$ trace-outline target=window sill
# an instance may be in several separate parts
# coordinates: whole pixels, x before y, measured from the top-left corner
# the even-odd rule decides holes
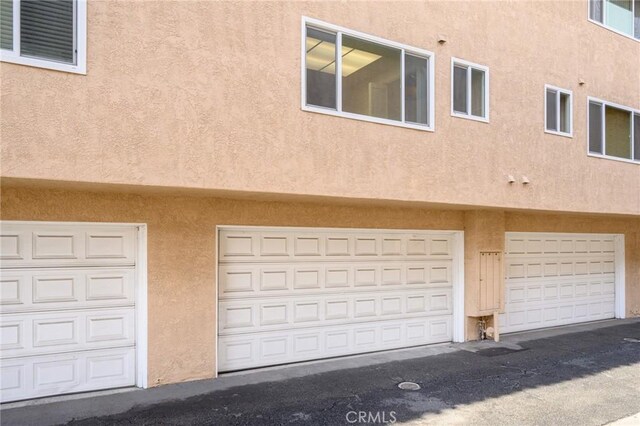
[[[71,73],[86,75],[86,64],[78,65],[68,64],[34,58],[19,56],[8,50],[2,50],[0,53],[0,61],[10,63],[35,67]]]
[[[602,28],[606,29],[615,33],[622,36],[640,43],[640,39],[635,38],[633,35],[627,34],[597,21],[593,20],[590,18],[588,18],[588,21]]]
[[[617,161],[626,163],[640,165],[640,160],[633,160],[610,156],[600,154],[588,153],[587,155],[590,157],[602,159],[609,160]]]
[[[434,132],[434,126],[429,126],[409,123],[401,122],[393,120],[367,116],[363,115],[345,112],[340,112],[330,109],[320,107],[316,107],[307,105],[304,105],[300,108],[304,111],[317,113],[339,117],[368,122],[406,128],[423,131]]]
[[[467,114],[458,113],[452,110],[451,115],[453,117],[459,118],[486,123],[488,124],[489,122],[489,118],[480,117]]]
[[[573,134],[571,133],[562,132],[550,130],[545,129],[545,133],[558,136],[569,138],[573,138]]]

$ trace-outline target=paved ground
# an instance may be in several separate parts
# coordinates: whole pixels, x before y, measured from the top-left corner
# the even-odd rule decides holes
[[[640,413],[640,321],[626,321],[574,328],[571,333],[556,331],[508,336],[505,343],[496,346],[489,343],[454,345],[429,350],[436,354],[397,353],[395,360],[354,368],[354,364],[363,364],[368,358],[352,358],[350,367],[331,371],[329,361],[320,368],[312,365],[282,370],[281,379],[269,382],[251,383],[256,376],[248,375],[232,376],[207,383],[223,383],[222,388],[182,399],[172,400],[165,395],[162,403],[154,404],[149,400],[119,414],[73,420],[72,425],[214,425],[348,424],[369,423],[392,422],[416,424],[558,425],[562,424],[601,425]],[[135,392],[78,401],[10,409],[3,413],[2,424],[47,424],[68,416],[69,407],[98,406],[102,412],[118,412],[120,400],[138,398]],[[414,381],[422,387],[417,391],[399,390],[397,384],[403,381]],[[202,383],[173,388],[177,399],[187,386],[206,386]],[[141,396],[150,391],[138,391]]]

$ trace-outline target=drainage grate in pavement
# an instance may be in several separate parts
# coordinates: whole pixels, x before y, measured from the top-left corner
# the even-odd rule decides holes
[[[418,390],[420,389],[420,385],[416,384],[418,383],[410,382],[402,382],[398,384],[398,387],[403,390],[414,390],[412,391]]]
[[[487,357],[491,357],[512,354],[510,353],[521,352],[527,349],[517,349],[502,347],[498,347],[494,348],[483,349],[476,352],[475,353],[479,355]]]

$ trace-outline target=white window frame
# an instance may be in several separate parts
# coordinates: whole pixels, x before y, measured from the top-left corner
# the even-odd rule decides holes
[[[544,89],[544,127],[545,133],[572,138],[573,136],[573,95],[572,91],[551,85],[545,84]],[[560,129],[560,94],[567,94],[569,98],[569,132],[563,132],[559,130],[553,131],[555,130],[548,129],[547,120],[547,90],[552,90],[556,92],[556,118],[557,128]]]
[[[430,51],[410,46],[324,22],[319,20],[303,16],[301,27],[301,109],[305,111],[394,126],[434,132],[435,128],[435,86],[434,82],[435,64],[435,54]],[[346,112],[342,110],[342,78],[341,55],[337,55],[336,66],[336,110],[319,106],[308,105],[306,101],[306,30],[307,26],[336,33],[336,49],[340,48],[343,34],[370,42],[401,50],[401,92],[402,96],[401,105],[401,117],[400,121]],[[410,55],[426,59],[428,64],[428,86],[429,93],[428,106],[429,110],[428,117],[429,125],[423,125],[409,122],[405,122],[405,92],[404,82],[405,52]]]
[[[634,164],[640,164],[640,160],[634,160],[635,153],[634,128],[634,114],[640,114],[640,110],[623,105],[608,101],[593,97],[587,97],[587,143],[586,145],[587,155],[591,157],[611,160]],[[605,154],[606,150],[606,130],[605,107],[608,106],[626,111],[631,114],[630,127],[631,155],[631,159],[628,159],[611,156]],[[602,154],[594,153],[589,151],[590,144],[589,142],[590,134],[589,130],[590,118],[589,106],[591,102],[601,103],[602,107],[601,110],[602,130],[601,134],[602,146]]]
[[[75,17],[74,28],[75,64],[70,64],[46,59],[20,56],[20,0],[13,0],[13,51],[0,49],[0,61],[72,73],[82,74],[86,74],[86,55],[87,33],[87,0],[73,0]]]
[[[591,18],[590,13],[590,7],[591,1],[587,0],[587,17],[588,21],[617,34],[640,43],[640,39],[636,38],[633,34],[629,35],[605,24],[606,20],[606,8],[604,5],[605,0],[603,0],[603,8],[602,12],[603,22],[597,21]],[[635,16],[635,1],[631,0],[632,4],[632,11],[631,9],[632,16]]]
[[[452,56],[451,63],[451,68],[450,72],[451,78],[451,116],[461,118],[487,123],[490,123],[490,112],[489,108],[490,102],[489,96],[490,92],[490,77],[489,68],[486,66],[464,60]],[[467,67],[467,104],[469,108],[469,112],[465,114],[454,110],[454,70],[456,65]],[[471,77],[471,72],[472,68],[485,73],[484,97],[484,107],[485,115],[484,117],[476,116],[471,114],[471,90],[472,86]]]

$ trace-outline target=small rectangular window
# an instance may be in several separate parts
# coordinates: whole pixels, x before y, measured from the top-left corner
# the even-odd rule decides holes
[[[640,161],[640,113],[636,113],[635,115],[634,113],[634,159]]]
[[[603,0],[589,0],[589,15],[592,20],[602,23],[603,21]]]
[[[640,0],[635,0],[634,3],[634,36],[635,38],[640,40]]]
[[[346,35],[342,36],[342,78],[343,110],[347,112],[374,117],[401,121],[401,51],[399,50]]]
[[[559,112],[560,124],[560,132],[569,134],[571,131],[571,103],[570,94],[562,92],[558,95],[560,96],[559,100],[560,106]]]
[[[603,129],[602,116],[602,104],[595,102],[589,102],[589,106],[588,115],[589,119],[588,128],[589,152],[593,153],[602,154],[603,152],[602,145],[603,147],[602,133]]]
[[[572,136],[572,94],[570,91],[546,85],[545,88],[545,132],[566,136]]]
[[[633,10],[633,0],[604,0],[605,11],[604,12],[604,24],[622,33],[633,36],[634,15]]]
[[[627,159],[632,159],[631,152],[631,112],[606,105],[605,108],[605,154],[609,156]]]
[[[467,86],[468,88],[467,79],[467,67],[455,66],[454,65],[453,99],[454,97],[453,106],[454,111],[461,113],[466,114],[468,113],[467,102]]]
[[[429,88],[428,61],[424,58],[418,57],[411,55],[405,54],[405,121],[420,124],[428,124],[429,116]]]
[[[479,119],[483,121],[488,121],[488,72],[487,68],[479,65],[473,64],[453,58],[452,63],[452,115],[465,118]]]
[[[313,105],[334,109],[336,108],[336,75],[335,71],[336,57],[336,35],[331,33],[307,27],[306,32],[306,77],[307,103]]]
[[[485,77],[485,72],[471,67],[471,84],[472,88],[471,93],[471,114],[478,117],[485,117],[485,85],[484,81]]]
[[[634,38],[640,40],[640,0],[589,0],[589,19],[613,30],[617,32]]]
[[[0,43],[3,61],[64,71],[84,73],[86,66],[86,0],[0,0],[1,4],[0,31]]]
[[[13,0],[0,0],[0,48],[11,51],[13,50]]]
[[[589,152],[614,158],[637,162],[640,161],[640,111],[620,105],[594,99],[589,99],[588,119],[589,123]]]
[[[558,130],[557,123],[557,91],[549,89],[547,89],[546,94],[546,130],[556,131]]]
[[[373,37],[304,17],[304,30],[303,109],[372,122],[429,130],[433,129],[433,92],[432,87],[433,55],[429,52]]]

